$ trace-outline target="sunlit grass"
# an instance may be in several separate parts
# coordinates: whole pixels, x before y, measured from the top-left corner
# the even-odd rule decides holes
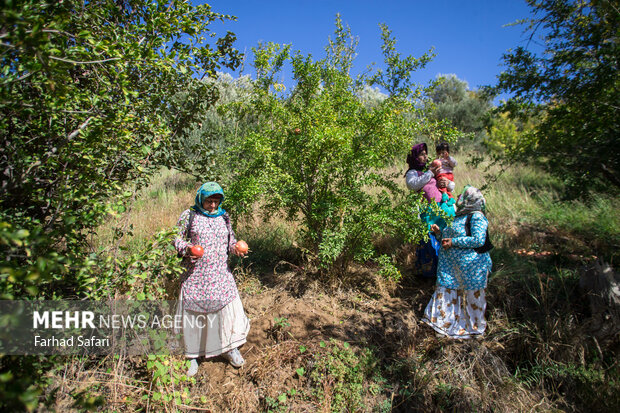
[[[117,217],[112,217],[98,229],[97,236],[92,243],[95,249],[110,247],[115,242],[114,237],[116,229],[124,235],[119,244],[129,247],[142,245],[155,234],[160,231],[175,226],[182,211],[191,206],[194,201],[195,192],[199,184],[194,182],[193,178],[174,170],[165,169],[153,177],[150,185],[140,190],[135,194],[134,199],[128,206],[128,211]]]
[[[501,168],[496,165],[485,171],[486,164],[484,163],[475,168],[466,162],[473,157],[467,153],[460,153],[459,166],[455,169],[456,193],[460,193],[463,187],[468,184],[481,188],[485,186],[484,193],[487,204],[487,213],[494,238],[517,246],[515,235],[525,229],[560,234],[589,245],[593,254],[615,258],[620,244],[620,214],[614,206],[617,200],[605,194],[595,194],[588,201],[562,201],[564,187],[558,179],[539,169],[525,165],[512,165]]]

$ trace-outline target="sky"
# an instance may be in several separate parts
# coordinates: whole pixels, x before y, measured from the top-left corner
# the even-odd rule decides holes
[[[292,44],[292,48],[317,59],[325,56],[324,49],[329,36],[333,37],[336,13],[340,13],[343,22],[349,26],[353,35],[359,38],[358,55],[354,63],[354,73],[359,73],[372,63],[382,64],[380,29],[379,23],[387,24],[397,41],[396,47],[401,56],[412,55],[418,57],[433,47],[436,57],[426,67],[412,76],[416,83],[425,85],[439,74],[454,74],[460,79],[466,81],[471,89],[476,89],[484,85],[493,85],[502,69],[501,62],[502,54],[513,47],[529,45],[522,25],[505,26],[518,20],[531,17],[530,9],[524,0],[313,0],[212,0],[207,2],[215,12],[233,15],[238,19],[212,28],[219,35],[229,30],[237,35],[236,49],[249,54],[244,74],[253,74],[250,64],[252,50],[260,41]],[[289,88],[291,83],[290,73],[285,73],[280,80]]]

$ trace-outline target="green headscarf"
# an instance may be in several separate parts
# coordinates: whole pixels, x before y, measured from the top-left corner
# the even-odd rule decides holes
[[[485,213],[486,203],[485,199],[480,190],[470,185],[466,185],[461,194],[458,198],[456,204],[457,209],[456,216],[468,215],[469,214],[478,211]]]
[[[195,203],[192,209],[202,215],[209,217],[217,217],[222,215],[226,212],[221,206],[221,204],[224,199],[224,194],[223,190],[221,186],[215,182],[207,182],[202,185],[198,190],[195,199]],[[217,210],[212,214],[205,210],[202,205],[203,201],[207,198],[216,194],[220,194],[222,197],[219,205]]]

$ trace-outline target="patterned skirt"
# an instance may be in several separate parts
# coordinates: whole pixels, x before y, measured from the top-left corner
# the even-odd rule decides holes
[[[485,289],[473,290],[458,290],[437,286],[433,295],[425,310],[423,321],[439,333],[455,339],[466,339],[483,335],[486,328],[485,312],[486,308]]]

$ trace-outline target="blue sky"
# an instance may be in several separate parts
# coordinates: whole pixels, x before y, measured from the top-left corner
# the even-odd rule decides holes
[[[359,37],[358,54],[354,64],[357,73],[373,62],[381,65],[382,61],[379,23],[387,24],[398,41],[397,48],[401,55],[419,56],[433,46],[437,57],[423,70],[413,75],[416,83],[425,84],[439,74],[455,73],[460,79],[467,81],[471,89],[496,82],[496,77],[501,71],[501,57],[508,49],[527,44],[527,38],[523,33],[524,26],[505,26],[520,19],[531,17],[529,8],[524,0],[436,0],[432,1],[406,0],[317,0],[313,1],[301,0],[215,0],[209,1],[214,11],[237,16],[238,21],[212,27],[219,34],[229,30],[235,33],[238,38],[236,45],[238,49],[251,55],[251,49],[260,41],[292,44],[294,49],[321,59],[324,55],[324,50],[328,37],[333,34],[336,13],[340,13],[344,23],[349,25],[353,34]],[[289,87],[290,74],[284,74],[283,82]],[[251,68],[247,64],[245,72],[251,74]]]

